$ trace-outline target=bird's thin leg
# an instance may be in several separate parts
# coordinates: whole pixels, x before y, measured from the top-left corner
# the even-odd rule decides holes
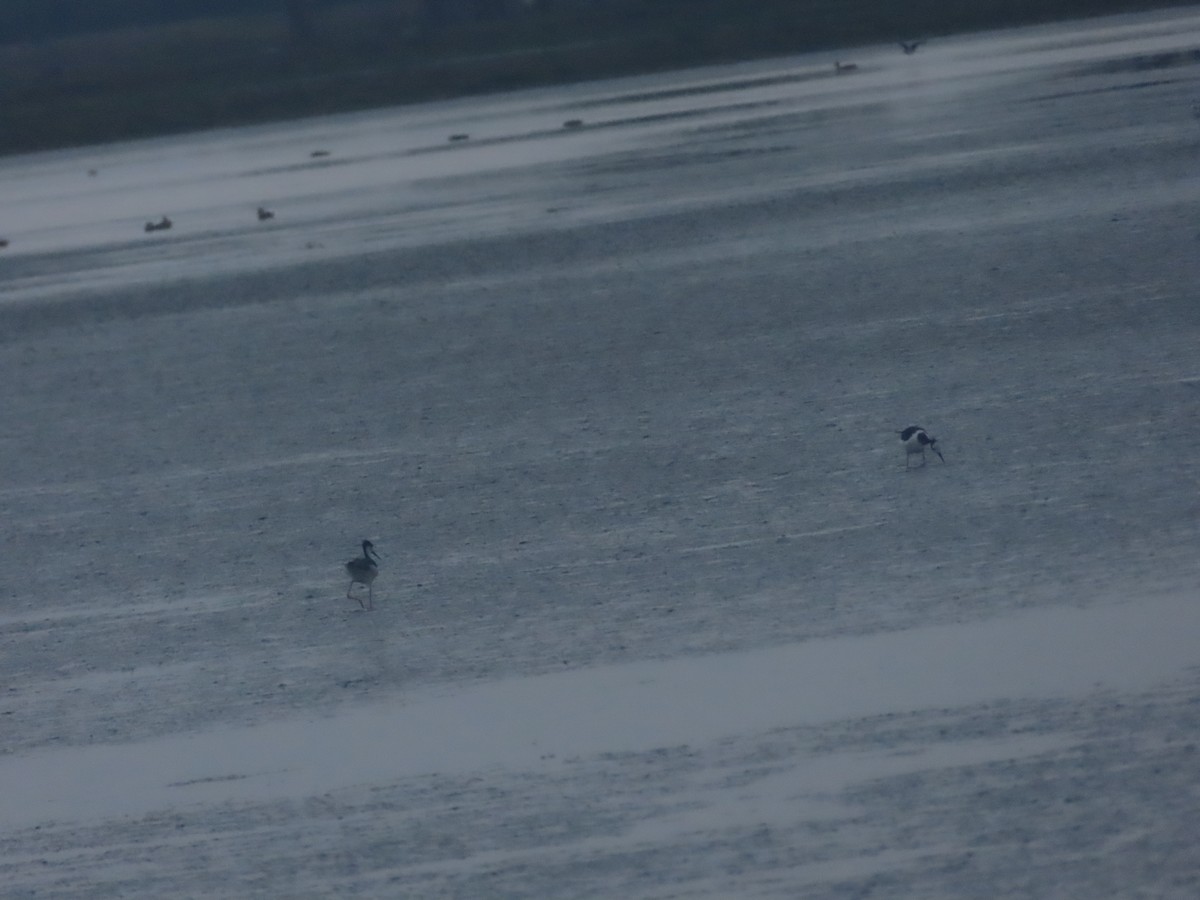
[[[368,605],[367,609],[373,609],[373,587],[369,583],[368,588],[369,592]]]

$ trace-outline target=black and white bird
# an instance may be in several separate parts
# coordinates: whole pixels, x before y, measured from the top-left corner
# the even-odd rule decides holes
[[[944,458],[940,450],[936,447],[937,439],[930,436],[923,427],[915,426],[909,426],[898,433],[906,451],[906,468],[908,468],[912,457],[919,454],[922,466],[926,465],[925,450],[930,448],[944,464]]]
[[[913,55],[924,42],[920,40],[916,40],[912,41],[900,41],[899,45],[902,49],[905,55]]]
[[[362,555],[347,562],[345,568],[351,579],[347,592],[347,599],[356,599],[351,594],[354,584],[362,584],[368,586],[368,602],[365,606],[359,596],[357,599],[363,609],[373,609],[373,596],[372,583],[378,575],[378,556],[375,552],[373,544],[368,540],[363,540],[362,545]]]

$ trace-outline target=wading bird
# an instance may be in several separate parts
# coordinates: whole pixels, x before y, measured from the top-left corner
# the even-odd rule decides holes
[[[157,223],[153,222],[146,222],[144,229],[147,233],[163,230],[168,230],[173,226],[173,222],[164,214]]]
[[[363,584],[368,587],[368,602],[365,606],[359,596],[357,599],[363,609],[373,609],[373,598],[372,583],[378,574],[377,555],[374,550],[373,544],[368,540],[363,540],[362,545],[363,554],[347,562],[345,568],[351,579],[347,592],[347,599],[356,599],[350,594],[355,583]]]
[[[275,215],[273,211],[261,206],[257,207],[257,217],[259,221],[264,221],[273,219]]]
[[[909,468],[909,462],[914,455],[920,454],[922,467],[926,464],[925,452],[926,448],[932,450],[944,464],[944,458],[940,450],[936,448],[937,439],[932,437],[922,428],[918,426],[910,426],[898,432],[906,452],[906,469]]]
[[[857,70],[858,68],[857,64],[853,63],[844,63],[840,61],[835,61],[835,73],[840,74],[850,73]]]

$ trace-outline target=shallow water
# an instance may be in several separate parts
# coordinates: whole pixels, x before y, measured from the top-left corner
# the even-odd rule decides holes
[[[258,896],[997,896],[1194,897],[1195,614],[1200,473],[1197,181],[1195,10],[934,41],[909,58],[892,46],[846,51],[860,69],[838,77],[826,57],[806,57],[0,161],[11,245],[0,256],[0,497],[8,565],[0,573],[0,775],[5,781],[0,876],[17,896]],[[368,536],[384,556],[372,614],[345,599],[341,565]],[[916,422],[937,436],[947,459],[907,473],[895,431]],[[148,236],[141,224],[166,213],[176,227]]]

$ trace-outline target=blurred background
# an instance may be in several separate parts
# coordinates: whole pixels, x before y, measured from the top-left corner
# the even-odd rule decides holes
[[[0,154],[356,109],[827,48],[934,36],[953,32],[1147,8],[1135,0],[823,0],[88,0],[4,0],[0,21]],[[1187,5],[1161,0],[1155,6]]]

